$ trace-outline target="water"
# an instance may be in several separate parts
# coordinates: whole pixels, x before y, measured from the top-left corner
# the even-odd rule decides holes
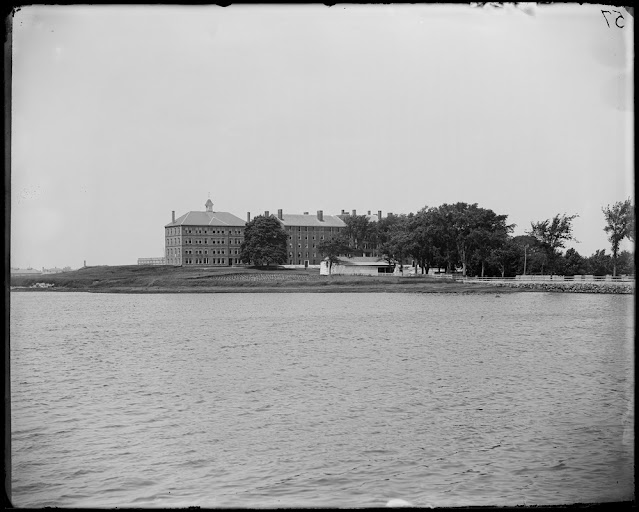
[[[419,506],[555,504],[634,500],[634,296],[622,295],[519,293],[496,296],[429,294],[212,294],[129,295],[32,292],[11,294],[11,358],[13,503],[21,507],[264,507],[305,506],[360,507],[382,506],[395,497]]]

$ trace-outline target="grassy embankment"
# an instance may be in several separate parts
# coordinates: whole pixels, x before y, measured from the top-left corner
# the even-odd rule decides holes
[[[73,291],[119,293],[217,293],[240,292],[406,292],[429,293],[507,293],[520,290],[503,288],[498,291],[490,285],[478,284],[467,284],[423,276],[401,278],[392,276],[320,276],[318,269],[301,270],[281,269],[262,270],[253,268],[234,267],[218,268],[128,265],[88,267],[65,273],[11,278],[11,290],[20,291],[45,290],[50,291]],[[37,283],[53,284],[51,288],[32,288]]]

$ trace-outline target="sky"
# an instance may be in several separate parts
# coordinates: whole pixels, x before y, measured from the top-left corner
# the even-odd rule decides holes
[[[161,257],[164,253],[164,226],[171,221],[171,212],[203,211],[209,195],[216,211],[228,211],[241,218],[269,212],[338,214],[345,211],[409,213],[445,203],[467,202],[507,215],[516,235],[524,234],[531,224],[559,214],[579,214],[572,225],[578,242],[567,244],[586,257],[601,248],[610,254],[601,207],[634,196],[633,18],[624,8],[570,4],[473,7],[459,4],[383,5],[261,5],[228,6],[25,6],[14,14],[12,32],[11,227],[11,267],[28,268],[136,264],[139,257]],[[621,249],[634,248],[627,240]]]

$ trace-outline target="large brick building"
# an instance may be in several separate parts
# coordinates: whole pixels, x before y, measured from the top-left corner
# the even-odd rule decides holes
[[[288,265],[319,265],[323,258],[319,252],[318,246],[321,241],[335,236],[347,226],[338,216],[324,215],[320,209],[315,216],[306,212],[302,214],[285,214],[281,209],[277,211],[277,217],[288,236],[287,250],[288,254]],[[250,221],[250,212],[246,218]],[[267,210],[264,215],[270,216]]]
[[[191,211],[176,219],[172,211],[172,222],[165,226],[165,250],[166,265],[190,265],[227,266],[239,263],[240,247],[244,237],[245,222],[231,213],[225,212],[216,212],[212,210],[213,204],[209,198],[205,205],[207,211]]]

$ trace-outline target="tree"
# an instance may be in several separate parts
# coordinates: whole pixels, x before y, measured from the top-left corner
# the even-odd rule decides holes
[[[573,248],[569,248],[566,252],[564,256],[564,269],[563,274],[569,276],[580,275],[585,273],[585,259]]]
[[[610,255],[605,254],[605,249],[601,250],[598,250],[592,255],[585,260],[586,273],[598,276],[603,276],[609,274],[612,267],[612,259]]]
[[[240,260],[245,263],[251,263],[257,266],[269,266],[273,264],[284,264],[287,260],[287,246],[288,236],[277,219],[272,215],[267,217],[263,216],[257,216],[245,225],[244,240],[241,245],[241,249]]]
[[[329,275],[331,274],[332,266],[340,261],[339,256],[343,255],[349,252],[349,239],[340,234],[340,235],[321,241],[318,245],[318,250],[321,255],[327,258],[329,269]]]
[[[557,214],[554,218],[538,222],[531,222],[531,230],[526,233],[536,238],[540,245],[546,256],[546,260],[545,264],[550,268],[551,276],[555,268],[556,259],[559,254],[559,249],[565,247],[566,241],[575,240],[572,231],[572,221],[579,216],[577,214],[569,216]]]
[[[349,245],[352,249],[353,252],[364,252],[364,244],[367,242],[371,242],[374,234],[374,227],[366,215],[355,215],[346,217],[344,221],[346,225],[344,232],[346,237],[349,239]]]
[[[506,215],[497,215],[491,210],[478,207],[477,203],[471,204],[459,202],[451,205],[445,204],[439,206],[440,242],[447,247],[450,267],[453,263],[451,245],[455,248],[457,259],[461,264],[463,277],[467,275],[467,266],[475,254],[481,262],[483,275],[485,262],[491,251],[504,242],[508,234],[512,229],[513,225],[506,225]]]
[[[608,239],[611,244],[613,267],[613,276],[616,276],[619,247],[621,242],[625,237],[633,240],[634,236],[633,208],[630,199],[617,202],[613,205],[602,208],[606,223],[604,230],[608,235]]]
[[[521,248],[512,238],[508,237],[504,243],[495,249],[491,251],[487,261],[490,265],[496,266],[500,273],[502,278],[508,274],[509,277],[516,274],[521,254]]]
[[[622,274],[634,274],[635,272],[634,255],[628,251],[623,250],[619,253],[618,257],[617,266],[617,270]]]
[[[469,246],[474,247],[481,264],[481,277],[484,277],[486,261],[488,260],[493,252],[505,245],[515,225],[506,225],[507,215],[498,215],[490,209],[478,208],[475,213],[474,227],[469,236]],[[504,270],[506,269],[502,269],[502,278]]]
[[[417,262],[421,269],[422,274],[427,273],[435,258],[437,251],[436,247],[437,243],[436,234],[436,209],[432,208],[424,207],[415,215],[409,218],[408,225],[411,241],[409,248],[409,253]]]
[[[535,269],[543,267],[543,263],[545,262],[545,257],[540,249],[539,242],[535,237],[528,235],[517,235],[512,240],[519,252],[519,263],[517,269],[517,273],[524,275],[533,273]]]

